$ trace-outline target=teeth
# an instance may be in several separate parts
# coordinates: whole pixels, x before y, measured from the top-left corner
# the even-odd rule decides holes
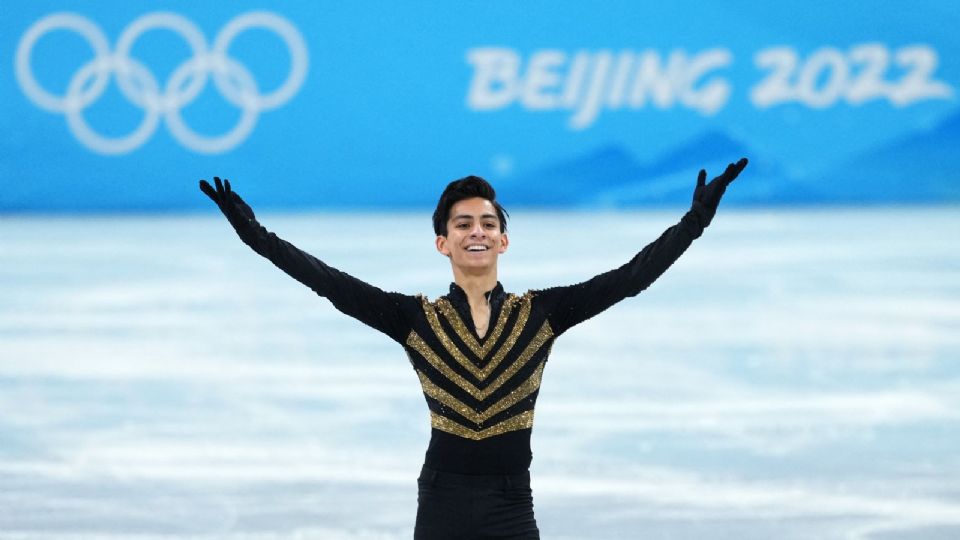
[[[470,246],[466,249],[469,251],[483,251],[487,250],[487,246],[476,245],[472,245],[474,246]]]

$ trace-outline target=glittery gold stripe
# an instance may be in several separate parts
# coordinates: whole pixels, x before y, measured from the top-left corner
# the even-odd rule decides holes
[[[479,424],[507,409],[527,397],[539,388],[542,378],[544,364],[541,364],[527,380],[507,395],[483,411],[477,412],[430,381],[426,375],[418,370],[417,374],[420,379],[424,393],[457,412],[461,416],[475,423]]]
[[[545,321],[537,333],[518,358],[487,387],[483,390],[484,398],[495,391],[520,370],[532,357],[553,335],[552,330],[548,321]]]
[[[421,385],[425,394],[454,410],[461,416],[478,424],[482,422],[480,414],[456,398],[434,384],[429,379],[425,374],[417,369],[417,374],[421,382]]]
[[[480,414],[481,422],[484,422],[523,400],[539,389],[541,383],[543,370],[545,364],[541,363],[530,377],[520,385]]]
[[[481,374],[482,370],[473,362],[466,358],[460,349],[452,340],[449,335],[445,332],[440,324],[436,309],[426,299],[422,299],[424,313],[429,324],[434,334],[441,343],[446,351],[463,367],[479,380],[482,380]]]
[[[468,329],[453,306],[444,298],[439,298],[435,303],[437,307],[454,329],[463,342],[468,346],[477,357],[482,359],[487,356],[497,341],[517,300],[517,296],[510,294],[506,300],[493,330],[481,346],[475,337]]]
[[[533,424],[534,410],[529,410],[501,422],[495,425],[480,431],[467,428],[456,422],[431,411],[431,425],[438,430],[472,440],[480,440],[500,435],[513,431],[532,428]]]
[[[467,358],[440,325],[436,310],[424,299],[422,299],[424,312],[432,330],[447,352],[462,366],[480,381],[486,379],[496,368],[514,345],[525,326],[530,314],[532,304],[527,292],[521,301],[522,306],[516,322],[511,330],[510,334],[491,361],[481,369]],[[503,329],[504,324],[510,315],[517,301],[515,295],[510,295],[504,305],[499,320],[498,327],[490,337],[487,346],[495,343]],[[458,318],[457,322],[463,323]]]
[[[532,304],[529,292],[521,300],[522,306],[516,322],[506,340],[488,364],[483,369],[481,380],[485,379],[497,368],[504,358],[512,349],[526,325],[531,311]]]
[[[482,401],[498,389],[529,362],[532,357],[553,335],[549,322],[545,321],[535,336],[516,360],[488,386],[481,390],[454,371],[412,330],[405,343],[423,356],[429,363],[446,377],[477,400]]]
[[[405,343],[416,351],[430,363],[433,367],[442,373],[445,377],[453,382],[459,387],[476,399],[483,400],[482,393],[479,389],[450,368],[423,340],[415,331],[411,331]]]

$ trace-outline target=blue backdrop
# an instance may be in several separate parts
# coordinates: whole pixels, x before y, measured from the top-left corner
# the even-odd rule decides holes
[[[208,206],[195,186],[199,177],[228,176],[258,208],[397,208],[430,206],[447,180],[475,173],[493,180],[507,206],[608,207],[685,203],[701,165],[713,171],[745,154],[753,164],[728,199],[737,204],[960,202],[960,53],[960,11],[950,0],[911,2],[607,2],[603,3],[515,2],[123,2],[6,1],[0,25],[0,98],[0,211],[95,211],[180,210]]]

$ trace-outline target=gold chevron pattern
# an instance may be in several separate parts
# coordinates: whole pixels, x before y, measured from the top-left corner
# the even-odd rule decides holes
[[[448,353],[464,368],[480,381],[485,380],[499,365],[515,344],[529,317],[531,309],[530,293],[519,299],[511,294],[505,300],[496,324],[483,346],[480,346],[450,303],[443,298],[437,301],[440,310],[461,339],[479,359],[485,359],[501,335],[505,325],[517,303],[521,304],[520,313],[508,337],[490,361],[482,368],[468,359],[444,330],[440,322],[437,309],[421,296],[423,307],[428,322],[433,332]]]
[[[524,350],[514,363],[491,383],[483,388],[479,388],[454,371],[438,354],[433,351],[421,337],[412,331],[405,343],[426,359],[431,365],[459,387],[476,399],[482,401],[506,383],[515,373],[521,369],[553,334],[549,324],[545,321],[532,341]]]
[[[434,350],[416,331],[411,331],[406,341],[407,347],[421,357],[444,379],[450,382],[478,402],[483,402],[503,386],[513,387],[508,393],[492,403],[482,403],[477,407],[472,407],[441,387],[440,381],[434,380],[422,369],[416,369],[424,394],[473,424],[469,426],[431,410],[431,425],[438,430],[472,440],[480,440],[517,430],[531,428],[533,421],[533,409],[515,414],[491,426],[483,426],[490,419],[516,405],[536,392],[540,388],[544,364],[540,365],[521,382],[515,377],[554,336],[548,321],[544,321],[532,339],[497,377],[490,381],[490,376],[503,362],[514,348],[529,319],[533,294],[528,293],[520,297],[508,294],[492,331],[482,343],[472,334],[449,301],[443,297],[432,303],[421,297],[423,310],[431,330],[443,349]],[[515,311],[517,316],[502,343],[497,348],[497,343],[507,328],[507,324]],[[441,316],[454,332],[457,340],[447,333],[441,321]],[[454,363],[471,376],[472,381],[451,367]],[[471,353],[479,361],[470,361]]]
[[[483,430],[473,430],[465,427],[456,422],[431,411],[431,426],[442,431],[465,438],[477,441],[509,432],[524,429],[529,429],[533,427],[534,410],[528,410],[518,415]]]
[[[529,378],[503,398],[483,411],[477,412],[444,390],[432,383],[426,375],[419,371],[417,373],[420,379],[424,393],[454,410],[459,414],[479,425],[495,415],[507,409],[527,397],[539,388],[544,364],[541,364]]]
[[[483,345],[480,344],[464,323],[455,309],[446,298],[440,298],[435,303],[436,307],[450,323],[461,338],[478,358],[484,358],[496,343],[517,300],[516,295],[510,294],[506,300],[493,330]],[[530,301],[525,302],[528,306]]]

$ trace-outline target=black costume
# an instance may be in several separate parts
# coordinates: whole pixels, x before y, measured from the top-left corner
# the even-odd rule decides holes
[[[403,346],[419,379],[430,410],[432,433],[424,464],[432,470],[471,475],[523,473],[531,463],[530,439],[535,404],[545,363],[554,340],[574,325],[596,315],[626,297],[638,294],[662,274],[703,231],[705,221],[696,207],[624,265],[579,284],[532,291],[519,295],[505,293],[500,284],[487,293],[491,314],[489,332],[481,339],[476,332],[465,292],[453,283],[448,294],[430,302],[426,297],[384,291],[329,266],[269,232],[253,219],[240,224],[237,232],[245,243],[291,276],[331,301],[336,308],[387,335]]]

